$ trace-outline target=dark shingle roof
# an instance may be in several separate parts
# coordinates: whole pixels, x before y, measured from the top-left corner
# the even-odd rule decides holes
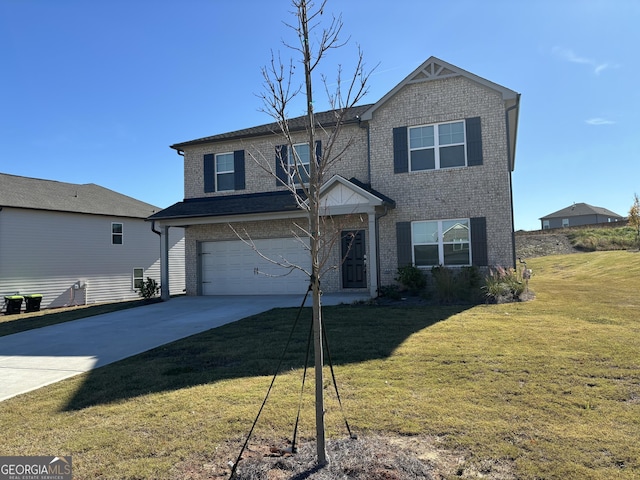
[[[180,151],[185,147],[199,144],[241,139],[273,134],[281,132],[277,122],[263,125],[211,136],[175,144],[170,147]],[[336,110],[321,112],[315,114],[315,118],[317,125],[327,127],[335,125],[336,119]],[[344,122],[346,124],[355,123],[359,122],[359,117],[372,106],[372,104],[353,107]],[[301,116],[287,120],[291,132],[304,131],[306,128],[307,116]]]
[[[150,220],[165,219],[190,218],[199,217],[281,212],[296,211],[298,207],[293,194],[287,190],[281,191],[213,197],[186,199],[171,206],[149,217]]]
[[[286,189],[280,191],[212,197],[203,197],[183,200],[149,217],[149,220],[191,218],[197,217],[256,214],[283,212],[292,212],[300,210],[292,193]],[[394,208],[396,203],[391,199],[373,189],[367,184],[363,183],[352,177],[349,181],[375,195]]]
[[[0,174],[0,207],[9,207],[91,214],[139,218],[145,218],[161,209],[155,206],[118,193],[95,184],[75,184],[4,174]]]
[[[545,216],[540,218],[542,220],[560,217],[565,217],[563,218],[590,215],[599,215],[611,217],[622,218],[623,217],[605,208],[592,206],[585,203],[577,203],[570,206]]]

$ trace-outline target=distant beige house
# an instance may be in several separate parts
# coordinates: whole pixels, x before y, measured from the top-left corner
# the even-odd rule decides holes
[[[572,205],[540,218],[542,229],[549,229],[576,226],[595,224],[616,222],[624,220],[623,217],[605,208],[592,206],[585,203],[575,203]]]
[[[377,296],[379,286],[393,284],[399,267],[411,264],[426,270],[439,264],[457,268],[465,266],[515,265],[511,174],[514,169],[520,95],[514,91],[473,74],[432,56],[377,102],[353,108],[337,142],[352,142],[344,157],[326,173],[321,191],[324,216],[338,220],[344,228],[331,253],[335,267],[321,280],[324,292],[362,291]],[[264,256],[279,258],[307,267],[311,259],[302,241],[292,238],[293,224],[304,225],[306,215],[285,185],[294,183],[292,148],[306,167],[313,158],[319,159],[327,139],[318,127],[317,145],[308,146],[304,117],[292,118],[287,125],[294,136],[294,145],[286,145],[275,124],[266,124],[171,145],[184,159],[184,200],[150,216],[165,235],[174,227],[185,228],[187,295],[269,294],[304,293],[310,282],[300,271],[283,276],[241,241],[233,230],[247,232]],[[334,111],[316,113],[317,126],[331,128],[336,118]],[[257,165],[250,156],[269,160],[276,178]],[[345,248],[346,239],[354,239],[352,248]]]
[[[145,220],[160,208],[118,193],[95,184],[75,184],[4,174],[0,174],[0,307],[5,296],[16,294],[43,294],[41,308],[58,307],[138,299],[137,289],[147,276],[160,281],[161,236],[152,230],[153,224]],[[171,293],[180,294],[185,290],[184,263],[184,229],[176,229],[166,238],[168,247],[166,258],[170,264],[172,274],[167,286]]]

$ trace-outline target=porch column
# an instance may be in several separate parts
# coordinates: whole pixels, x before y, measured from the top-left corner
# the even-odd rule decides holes
[[[160,240],[161,245],[160,250],[160,258],[161,276],[160,280],[161,286],[161,298],[164,302],[170,299],[169,279],[169,226],[160,226],[160,233],[161,231]]]
[[[376,298],[378,294],[378,280],[377,273],[378,269],[377,264],[377,238],[375,209],[372,211],[368,212],[368,223],[369,255],[367,259],[367,267],[369,274],[369,282],[370,294],[372,298]]]

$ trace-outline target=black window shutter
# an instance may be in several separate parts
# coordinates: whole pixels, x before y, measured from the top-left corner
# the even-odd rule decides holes
[[[215,154],[204,154],[204,192],[206,193],[215,191]]]
[[[486,217],[476,217],[470,219],[472,262],[474,266],[488,266],[487,234],[486,227]]]
[[[413,261],[411,234],[411,222],[397,222],[396,225],[397,247],[397,254],[398,268],[409,265],[412,265]]]
[[[468,166],[476,166],[484,164],[483,163],[482,142],[481,117],[474,117],[465,119],[466,125],[467,157]]]
[[[393,140],[394,162],[394,173],[401,173],[408,172],[409,153],[408,144],[408,131],[407,127],[398,127],[393,129]]]
[[[317,164],[320,165],[322,158],[322,145],[321,140],[317,140],[315,143],[315,153]]]
[[[275,146],[275,170],[277,179],[276,180],[276,186],[287,185],[288,183],[288,177],[287,173],[284,168],[282,164],[287,165],[288,158],[287,153],[287,145]]]
[[[246,186],[245,185],[245,150],[234,151],[234,190],[244,190]]]

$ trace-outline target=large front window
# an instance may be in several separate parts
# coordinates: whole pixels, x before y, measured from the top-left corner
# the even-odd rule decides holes
[[[460,167],[466,166],[465,129],[465,121],[414,127],[409,129],[410,171],[414,171]]]
[[[419,267],[428,267],[441,265],[450,266],[462,266],[471,265],[469,225],[469,219],[457,219],[455,220],[422,221],[412,222],[412,234],[413,264]]]
[[[234,190],[234,152],[230,153],[218,154],[215,157],[215,180],[216,184],[215,187],[216,191],[221,191]]]
[[[293,147],[293,152],[290,152],[288,160],[288,166],[295,183],[308,183],[309,179],[310,165],[310,152],[308,144],[295,144]]]

